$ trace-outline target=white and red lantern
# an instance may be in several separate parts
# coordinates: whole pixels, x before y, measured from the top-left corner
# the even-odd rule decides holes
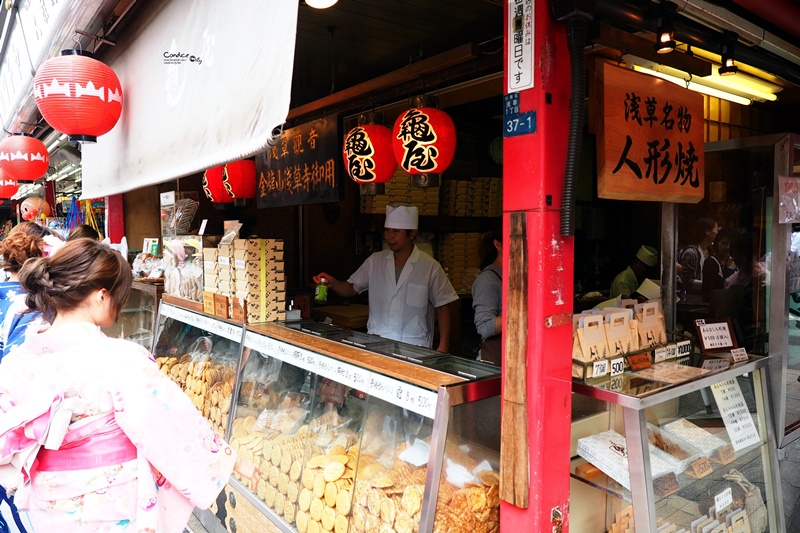
[[[380,124],[361,124],[350,130],[345,136],[343,146],[343,154],[345,170],[348,176],[359,184],[378,183],[388,182],[393,176],[397,168],[397,164],[392,147],[392,134],[390,129]]]
[[[224,166],[217,166],[206,170],[203,177],[203,189],[207,197],[214,203],[232,203],[234,199],[227,191],[223,183]]]
[[[6,175],[12,177],[18,181],[34,181],[41,177],[47,172],[49,165],[49,155],[46,147],[42,141],[27,135],[17,134],[5,138],[0,144],[0,168],[5,171]]]
[[[0,168],[0,199],[4,200],[9,199],[17,193],[19,189],[19,185],[17,180],[7,174]]]
[[[394,153],[398,164],[410,174],[436,174],[441,173],[449,167],[455,154],[456,140],[456,131],[453,121],[444,111],[431,107],[414,107],[404,112],[397,118],[392,131],[392,140]]]
[[[225,164],[223,171],[222,182],[225,189],[234,199],[241,198],[256,198],[256,168],[255,161],[250,159],[245,159]]]
[[[97,137],[110,131],[120,118],[123,104],[123,95],[121,85],[113,69],[95,59],[87,52],[76,50],[63,50],[60,56],[49,59],[41,65],[34,78],[34,95],[42,116],[55,130],[69,135],[71,141],[96,142]]]

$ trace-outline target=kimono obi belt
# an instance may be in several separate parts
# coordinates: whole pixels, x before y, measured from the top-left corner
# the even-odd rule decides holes
[[[35,468],[39,471],[65,471],[89,469],[120,464],[135,459],[137,455],[137,449],[110,415],[88,424],[82,427],[68,432],[58,450],[49,450],[41,448],[37,456],[38,464]]]

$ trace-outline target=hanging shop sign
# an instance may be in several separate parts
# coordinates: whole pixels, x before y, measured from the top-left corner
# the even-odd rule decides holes
[[[258,183],[257,198],[257,207],[262,208],[339,201],[341,197],[341,165],[338,116],[330,116],[285,130],[282,134],[268,150],[257,155],[255,159]]]
[[[512,0],[507,3],[508,7],[507,36],[508,41],[507,52],[507,93],[517,92],[534,87],[534,67],[533,63],[534,47],[534,19],[533,0]]]
[[[596,114],[598,138],[598,196],[607,199],[693,203],[699,202],[705,195],[703,130],[703,96],[666,81],[607,63],[602,63],[597,70],[599,96],[593,100],[601,105]]]

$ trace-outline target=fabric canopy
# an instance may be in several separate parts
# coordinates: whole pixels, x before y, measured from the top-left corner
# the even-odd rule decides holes
[[[250,156],[265,149],[274,129],[285,121],[289,108],[297,20],[298,2],[285,1],[239,0],[232,2],[200,0],[171,0],[148,4],[150,12],[138,17],[137,26],[129,29],[109,56],[102,57],[115,71],[122,84],[124,96],[123,113],[117,125],[94,144],[83,145],[83,198],[98,198],[155,184],[203,171],[207,168]]]

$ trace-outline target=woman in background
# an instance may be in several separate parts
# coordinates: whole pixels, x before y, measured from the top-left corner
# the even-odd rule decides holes
[[[15,500],[20,510],[26,510],[36,532],[64,532],[77,533],[127,531],[181,533],[194,507],[207,508],[225,486],[233,468],[244,477],[254,480],[257,470],[251,462],[240,458],[207,422],[180,388],[159,370],[149,352],[133,342],[105,337],[100,328],[113,324],[128,296],[132,279],[131,268],[120,254],[95,240],[79,239],[68,242],[50,257],[29,260],[18,274],[30,309],[40,312],[52,325],[44,331],[29,331],[23,344],[4,359],[0,374],[0,483],[17,490]]]
[[[482,235],[479,248],[481,272],[473,284],[472,289],[474,316],[474,321],[477,331],[481,338],[479,358],[484,361],[488,361],[498,365],[502,363],[501,343],[502,321],[502,232],[499,228]]]
[[[77,226],[69,233],[67,240],[73,240],[79,238],[88,238],[94,240],[100,240],[100,235],[93,227],[86,224],[81,225]]]
[[[725,227],[719,230],[711,247],[711,252],[709,256],[703,264],[702,281],[702,287],[703,301],[710,302],[711,291],[725,288],[725,282],[737,269],[736,264],[731,255],[731,245],[736,240],[740,233],[734,228]]]

